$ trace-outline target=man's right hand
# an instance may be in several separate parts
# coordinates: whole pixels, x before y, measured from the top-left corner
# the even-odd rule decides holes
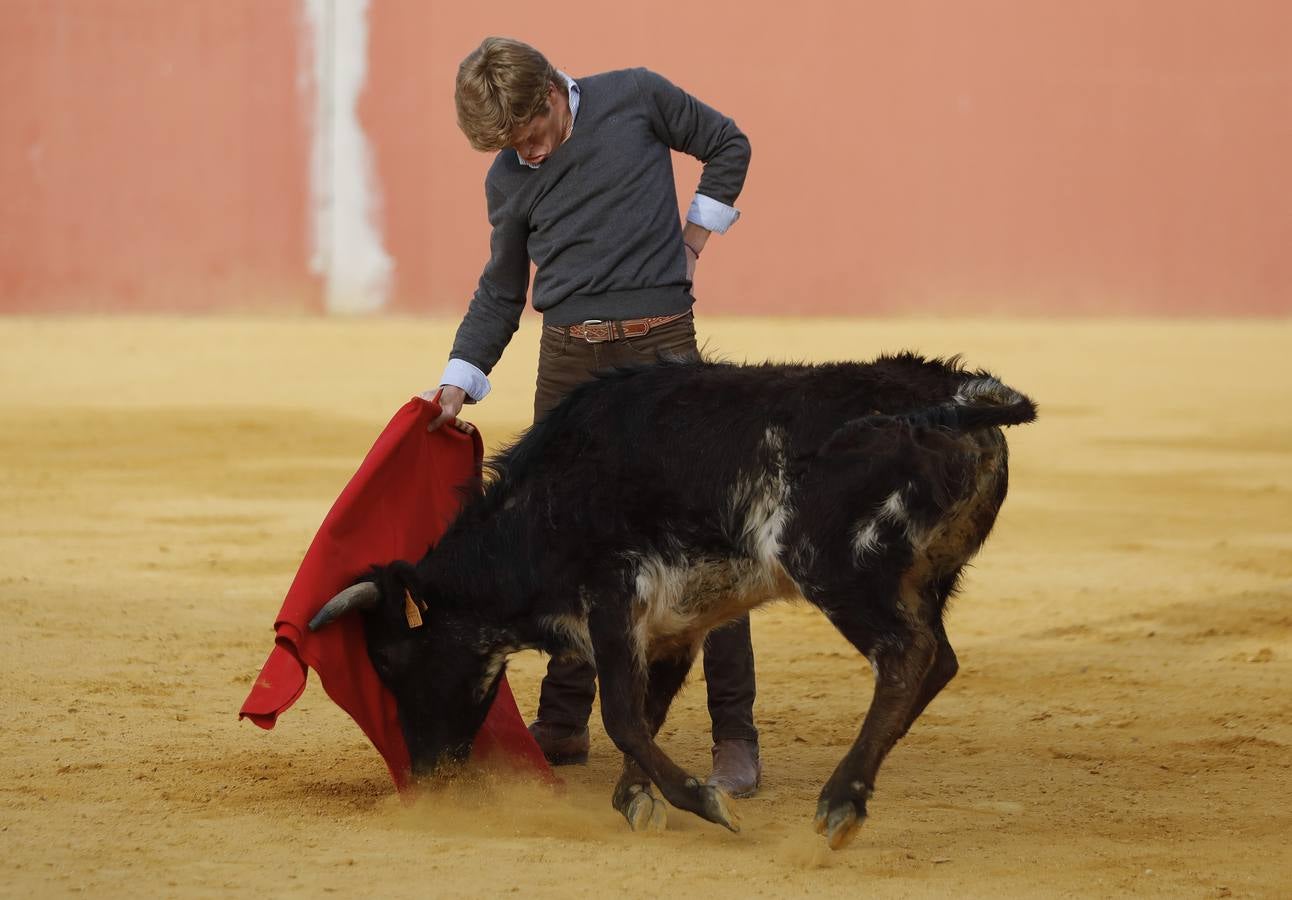
[[[438,389],[424,392],[420,395],[423,399],[434,401],[438,399],[442,411],[440,415],[428,425],[428,431],[433,431],[445,424],[454,422],[466,401],[466,394],[463,389],[452,385],[445,385]],[[468,422],[455,423],[459,429],[468,432],[475,429]]]

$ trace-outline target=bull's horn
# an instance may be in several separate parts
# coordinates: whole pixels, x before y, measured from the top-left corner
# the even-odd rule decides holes
[[[362,582],[343,590],[325,604],[309,623],[310,632],[317,631],[337,618],[354,610],[373,608],[380,598],[380,591],[376,584],[371,582]]]

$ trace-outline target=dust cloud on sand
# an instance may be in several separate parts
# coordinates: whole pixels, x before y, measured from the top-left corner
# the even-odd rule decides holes
[[[853,359],[904,348],[965,357],[1039,400],[1041,420],[1010,432],[1013,486],[997,527],[948,617],[963,670],[886,762],[866,825],[845,852],[830,854],[810,827],[816,792],[854,735],[870,696],[870,670],[817,613],[800,604],[774,604],[754,617],[766,788],[740,805],[739,836],[674,811],[664,835],[630,835],[607,803],[619,760],[595,721],[591,764],[566,770],[559,793],[486,772],[406,806],[394,797],[380,759],[316,683],[269,734],[236,720],[236,711],[270,647],[272,619],[317,524],[390,414],[437,377],[456,323],[411,321],[84,319],[0,320],[0,673],[4,681],[5,754],[0,755],[0,895],[340,894],[474,896],[485,894],[739,896],[865,893],[881,896],[1015,895],[1284,896],[1292,880],[1292,417],[1292,325],[1286,322],[1122,322],[701,320],[710,348],[731,359]],[[531,322],[516,338],[488,400],[469,412],[495,449],[527,423],[537,336]],[[681,764],[705,775],[709,742],[702,684],[682,694],[661,740]],[[521,653],[510,670],[523,709],[532,710],[544,661]]]

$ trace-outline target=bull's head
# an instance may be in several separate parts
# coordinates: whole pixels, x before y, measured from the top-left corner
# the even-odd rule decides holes
[[[312,632],[345,615],[361,614],[369,657],[381,681],[395,698],[415,778],[422,778],[467,760],[473,740],[493,702],[502,672],[502,655],[486,645],[485,635],[466,610],[456,609],[426,590],[412,565],[400,563],[374,570],[371,576],[334,596],[309,623]]]

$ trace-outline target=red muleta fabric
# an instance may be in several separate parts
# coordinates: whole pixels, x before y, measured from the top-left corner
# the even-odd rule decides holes
[[[426,426],[441,413],[437,403],[414,397],[395,414],[329,512],[307,552],[275,622],[275,646],[238,715],[266,729],[303,694],[308,666],[316,671],[328,696],[352,717],[385,760],[398,791],[410,785],[410,762],[394,699],[379,680],[368,658],[361,616],[348,616],[315,633],[308,631],[307,622],[332,597],[375,564],[418,559],[438,540],[460,509],[459,487],[481,474],[483,443],[478,431],[469,435],[448,426],[429,433]],[[504,676],[495,701],[473,744],[472,759],[501,761],[551,781],[555,780],[540,750],[526,728]]]

